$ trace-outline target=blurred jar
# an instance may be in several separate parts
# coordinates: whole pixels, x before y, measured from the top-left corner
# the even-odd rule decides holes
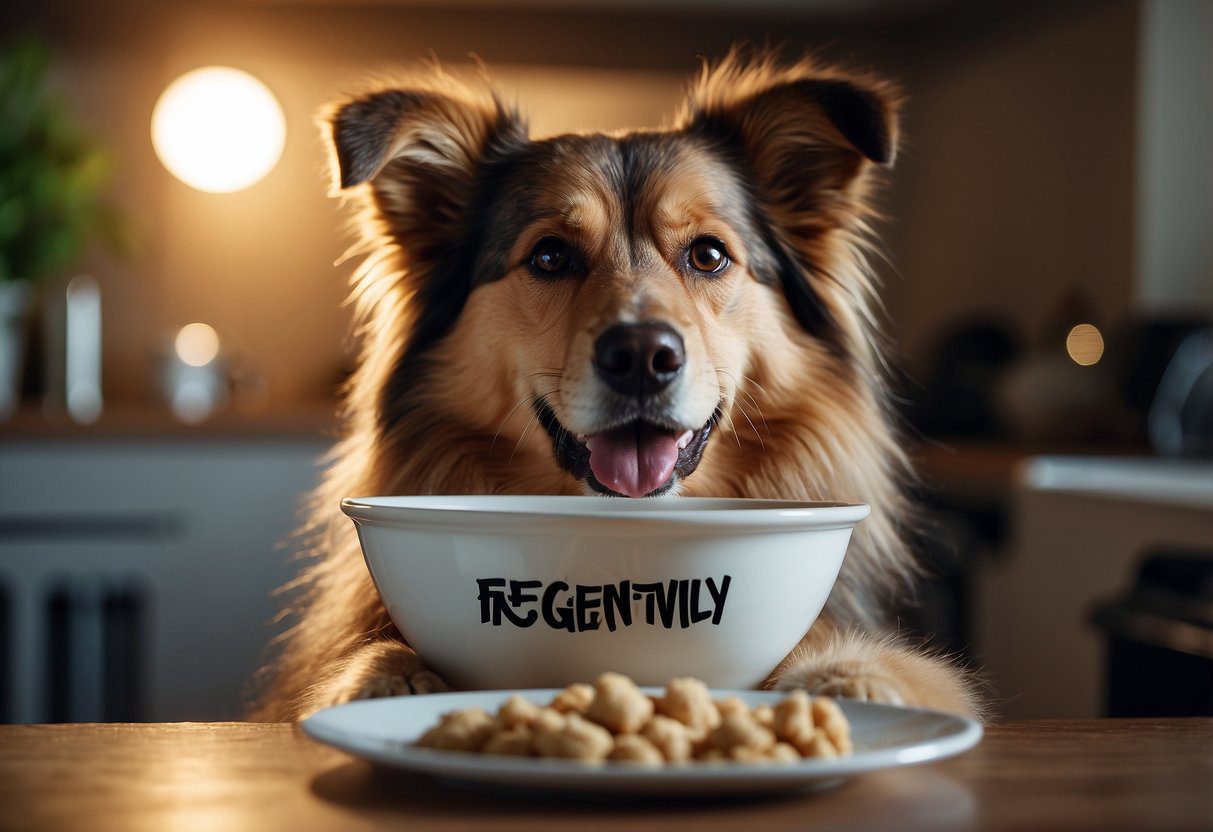
[[[159,380],[162,393],[177,419],[188,424],[198,424],[226,406],[230,396],[230,378],[229,367],[217,332],[206,323],[191,323],[181,328],[175,335],[170,346],[164,350],[159,363]]]

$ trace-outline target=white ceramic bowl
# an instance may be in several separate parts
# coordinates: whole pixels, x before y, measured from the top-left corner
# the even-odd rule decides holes
[[[349,498],[342,502],[343,511],[354,520],[375,584],[396,626],[435,671],[455,687],[467,689],[553,687],[591,679],[606,669],[627,673],[640,684],[660,685],[673,676],[694,675],[714,687],[750,687],[759,684],[800,639],[820,613],[838,574],[854,525],[869,514],[867,505],[726,499],[668,498],[629,500],[586,497],[449,496]]]

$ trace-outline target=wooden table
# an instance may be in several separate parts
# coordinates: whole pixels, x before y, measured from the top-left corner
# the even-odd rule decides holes
[[[350,830],[399,827],[414,830],[674,829],[740,830],[820,828],[1098,830],[1210,829],[1213,825],[1213,719],[1110,721],[1036,721],[991,726],[979,747],[955,760],[855,778],[832,790],[758,798],[685,801],[620,799],[598,800],[509,793],[450,786],[424,778],[375,769],[310,741],[291,725],[198,724],[0,726],[0,830],[140,830]]]

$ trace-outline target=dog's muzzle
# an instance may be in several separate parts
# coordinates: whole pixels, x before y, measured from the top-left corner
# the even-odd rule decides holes
[[[687,359],[683,339],[675,329],[664,322],[618,323],[602,333],[596,341],[593,363],[597,377],[621,403],[621,413],[605,414],[605,423],[613,426],[591,434],[572,434],[561,425],[555,413],[544,404],[537,405],[539,417],[551,437],[558,464],[596,492],[616,496],[639,497],[654,496],[669,491],[679,479],[689,476],[698,466],[719,411],[698,429],[681,428],[662,418],[658,404],[682,372]]]

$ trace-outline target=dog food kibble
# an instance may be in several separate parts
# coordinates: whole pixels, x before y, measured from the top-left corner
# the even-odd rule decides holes
[[[548,707],[562,713],[583,713],[590,707],[595,695],[595,690],[593,686],[583,683],[576,683],[569,686],[556,695]]]
[[[642,736],[634,734],[624,734],[615,738],[614,747],[608,759],[613,761],[633,763],[656,766],[661,765],[667,760],[660,749],[652,742]]]
[[[714,704],[718,712],[719,717],[716,721],[717,726],[726,717],[730,715],[741,714],[750,715],[750,708],[737,697],[729,697],[716,701]]]
[[[658,749],[665,760],[672,762],[685,762],[693,757],[692,738],[688,727],[678,720],[660,715],[654,715],[642,730],[642,736]]]
[[[608,672],[601,675],[595,684],[595,695],[584,716],[617,734],[632,734],[640,730],[653,715],[654,705],[651,699],[642,693],[632,680],[620,674]]]
[[[751,708],[736,696],[713,701],[705,684],[690,678],[671,679],[660,697],[647,697],[628,677],[615,673],[604,673],[593,685],[575,684],[560,692],[545,708],[516,695],[509,698],[492,717],[479,707],[447,713],[416,742],[418,746],[451,751],[469,751],[498,755],[563,758],[588,762],[610,761],[622,764],[656,766],[668,763],[789,763],[805,758],[832,758],[852,753],[849,723],[835,701],[796,690],[774,706],[762,705]]]
[[[529,727],[519,726],[512,728],[507,728],[492,735],[480,750],[482,753],[515,756],[531,756],[534,740],[533,733]]]
[[[422,746],[445,750],[466,751],[476,751],[483,747],[494,733],[496,728],[493,720],[480,708],[469,708],[443,715],[438,725],[426,732],[417,743]]]
[[[779,738],[793,745],[804,756],[832,757],[850,753],[852,749],[849,732],[849,725],[838,706],[831,700],[821,697],[811,698],[803,691],[795,691],[773,709],[773,729]]]
[[[814,722],[819,728],[819,737],[823,734],[839,755],[851,754],[852,748],[849,723],[839,707],[832,699],[821,697],[815,697],[810,704]]]
[[[516,695],[510,697],[500,708],[497,715],[497,724],[504,729],[508,729],[520,726],[530,726],[540,714],[541,708],[533,703]]]
[[[604,760],[614,748],[614,738],[609,731],[577,714],[560,716],[558,721],[537,721],[534,739],[534,748],[538,756],[568,758],[586,761]]]
[[[777,740],[773,732],[761,726],[748,711],[731,712],[724,715],[720,724],[711,734],[712,746],[728,756],[741,759],[750,754],[763,754],[773,747]]]
[[[712,700],[707,687],[703,682],[692,678],[675,678],[668,682],[663,696],[656,701],[656,708],[659,713],[670,717],[691,728],[704,733],[716,727],[720,721],[720,712]]]

